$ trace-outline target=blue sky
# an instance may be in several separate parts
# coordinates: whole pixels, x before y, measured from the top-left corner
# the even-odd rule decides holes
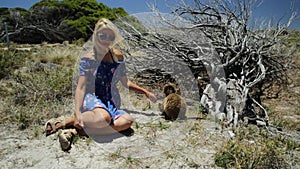
[[[291,2],[293,0],[264,0],[262,5],[261,5],[254,11],[253,15],[256,19],[261,20],[268,20],[273,19],[271,20],[278,21],[282,17],[286,18],[288,16]],[[155,0],[98,0],[98,2],[101,2],[110,7],[122,7],[130,14],[140,13],[145,12],[151,12],[146,3],[151,3]],[[0,0],[0,7],[7,7],[11,8],[16,7],[21,7],[27,9],[40,0]],[[157,0],[157,5],[161,12],[166,13],[170,11],[168,7],[166,7],[165,3],[171,4],[175,1],[169,0]],[[300,18],[299,16],[291,26],[290,29],[300,29]],[[298,12],[298,14],[300,17],[300,0],[295,0],[295,5],[294,10]]]

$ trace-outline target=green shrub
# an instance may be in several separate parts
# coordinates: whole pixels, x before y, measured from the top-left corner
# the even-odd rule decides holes
[[[2,79],[6,77],[9,77],[16,69],[20,68],[23,64],[25,59],[24,54],[25,53],[14,51],[16,50],[1,50],[0,53],[0,79]]]
[[[31,70],[28,72],[19,73],[14,75],[14,79],[16,80],[17,84],[15,87],[15,103],[17,104],[26,105],[32,102],[38,102],[41,100],[57,101],[61,101],[65,98],[68,98],[72,96],[72,89],[73,69],[68,67],[57,66],[57,68],[51,69],[46,69],[41,66],[48,66],[40,63],[41,71],[37,71]]]
[[[15,51],[11,50],[7,51],[0,51],[1,55],[1,85],[0,92],[1,96],[0,101],[0,120],[1,124],[16,125],[21,129],[25,129],[30,127],[34,127],[44,124],[46,120],[63,115],[72,114],[73,109],[72,105],[73,101],[72,92],[73,76],[80,50],[77,46],[71,45],[67,45],[54,44],[40,47],[39,45],[31,46],[30,51]],[[32,135],[37,135],[36,132]]]
[[[1,121],[1,123],[13,123],[18,125],[20,129],[24,129],[30,126],[35,125],[39,125],[44,124],[45,121],[53,117],[57,117],[62,115],[66,115],[68,111],[66,107],[70,105],[73,99],[72,96],[72,88],[73,70],[72,68],[60,66],[59,65],[53,69],[40,68],[38,71],[33,65],[28,71],[22,71],[18,72],[13,76],[15,81],[12,94],[15,95],[5,95],[5,98],[1,98],[5,101],[5,107],[2,112],[4,117]]]
[[[21,129],[25,129],[30,127],[34,127],[45,124],[45,122],[51,118],[56,117],[63,115],[71,114],[70,110],[66,109],[66,107],[70,105],[72,101],[72,99],[67,99],[63,100],[63,102],[52,100],[40,100],[36,103],[32,102],[27,102],[26,106],[22,105],[14,104],[13,98],[9,99],[7,99],[4,106],[5,106],[3,110],[1,110],[1,118],[0,120],[1,124],[12,125],[16,125]]]
[[[292,150],[296,150],[296,143],[288,138],[279,135],[275,136],[265,130],[256,131],[250,128],[240,129],[237,133],[236,137],[225,142],[221,149],[215,154],[215,164],[220,167],[227,168],[290,168],[286,158]]]

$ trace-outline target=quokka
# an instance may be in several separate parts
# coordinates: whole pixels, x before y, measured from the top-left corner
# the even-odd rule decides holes
[[[166,97],[164,98],[163,103],[159,105],[159,108],[163,115],[166,120],[170,120],[173,121],[177,119],[185,119],[186,117],[186,112],[187,106],[185,101],[183,97],[180,96],[180,90],[176,85],[172,83],[169,83],[165,85],[164,84],[163,91]]]

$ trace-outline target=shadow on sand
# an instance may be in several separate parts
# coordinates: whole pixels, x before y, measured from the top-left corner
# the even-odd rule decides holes
[[[93,139],[95,142],[100,143],[108,143],[113,141],[113,140],[126,136],[124,137],[129,137],[134,135],[134,130],[131,128],[128,129],[117,133],[110,134],[106,134],[96,135],[90,134],[89,137]]]

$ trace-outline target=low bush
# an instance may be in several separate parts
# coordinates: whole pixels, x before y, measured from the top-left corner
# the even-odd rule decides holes
[[[67,46],[63,47],[62,46],[49,48],[49,47],[42,48],[38,46],[26,52],[2,51],[1,56],[1,69],[1,78],[9,77],[1,80],[1,86],[0,93],[2,97],[0,100],[1,104],[0,108],[1,114],[1,124],[14,124],[18,125],[20,129],[25,129],[33,125],[40,125],[50,118],[68,114],[72,110],[68,110],[68,106],[71,109],[73,99],[72,94],[73,76],[76,60],[78,57],[78,52],[77,48]]]
[[[236,137],[231,139],[224,143],[222,147],[215,155],[215,164],[220,167],[225,168],[290,168],[288,156],[290,156],[291,151],[296,150],[297,146],[296,142],[291,140],[292,139],[279,135],[275,135],[268,131],[264,129],[256,129],[249,127],[239,129]]]
[[[24,55],[24,53],[13,50],[1,50],[0,53],[0,79],[2,79],[6,77],[9,77],[14,71],[22,66],[23,66],[25,60]]]

